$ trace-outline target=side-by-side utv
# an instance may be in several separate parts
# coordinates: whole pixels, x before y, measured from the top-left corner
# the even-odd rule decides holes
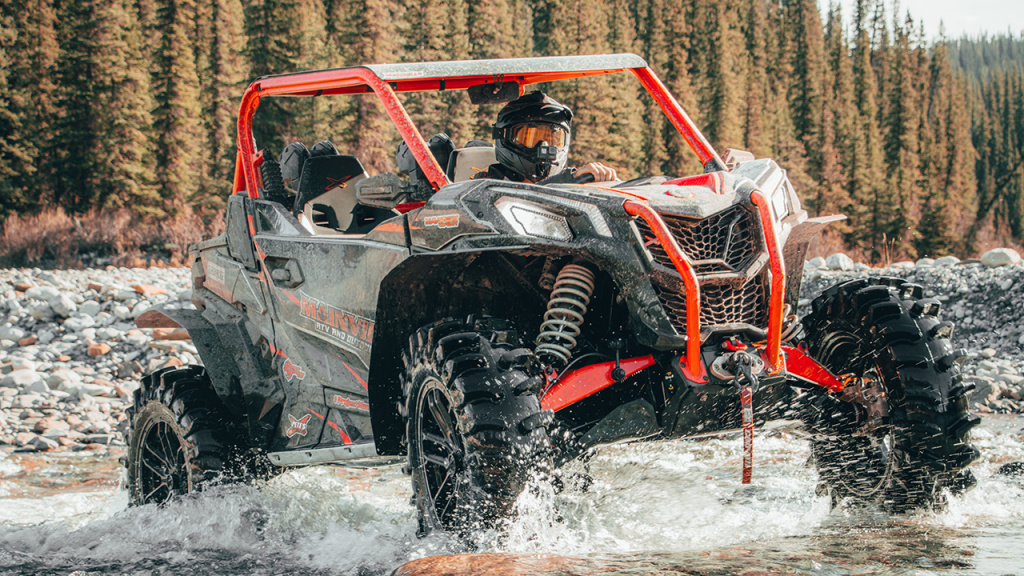
[[[284,468],[322,463],[370,465],[407,462],[422,530],[465,531],[507,515],[531,474],[550,471],[602,444],[744,430],[744,481],[750,480],[752,430],[770,420],[798,421],[810,439],[822,489],[838,501],[872,502],[896,513],[929,505],[974,484],[967,465],[978,456],[968,432],[979,420],[969,412],[949,322],[938,319],[940,304],[917,285],[892,278],[852,281],[825,290],[802,319],[795,315],[807,247],[834,217],[809,218],[782,168],[771,160],[716,153],[643,59],[620,55],[370,65],[259,78],[247,88],[240,106],[236,176],[227,206],[226,233],[192,247],[193,310],[165,308],[139,317],[140,327],[186,327],[205,365],[165,369],[145,376],[129,411],[128,482],[133,503],[161,502],[212,483],[271,476]],[[406,91],[466,91],[474,103],[492,104],[515,99],[532,85],[608,74],[641,83],[704,166],[698,176],[649,175],[623,182],[528,183],[478,177],[495,161],[494,148],[476,145],[439,153],[423,139],[399,100]],[[403,139],[406,170],[367,175],[357,150],[338,150],[332,145],[290,147],[287,159],[259,148],[252,135],[252,119],[265,99],[281,97],[343,97],[358,94],[376,96]]]

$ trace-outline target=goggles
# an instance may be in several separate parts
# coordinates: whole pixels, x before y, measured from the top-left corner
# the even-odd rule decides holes
[[[506,140],[526,148],[532,148],[543,142],[560,149],[568,144],[569,134],[563,127],[546,123],[525,123],[506,128]]]

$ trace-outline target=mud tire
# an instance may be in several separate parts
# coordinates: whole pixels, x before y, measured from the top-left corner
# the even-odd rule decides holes
[[[423,327],[410,337],[408,349],[402,354],[406,369],[402,377],[403,401],[399,407],[405,419],[408,462],[421,536],[439,530],[465,535],[477,529],[491,527],[498,521],[511,515],[514,503],[533,474],[550,468],[550,457],[546,427],[551,423],[554,413],[541,409],[538,397],[543,381],[538,361],[530,350],[519,347],[519,339],[506,321],[492,318],[470,319],[463,321],[448,319]]]
[[[979,454],[969,441],[969,431],[981,420],[967,411],[969,386],[964,383],[957,364],[964,353],[953,350],[949,340],[953,324],[938,319],[939,301],[923,297],[923,287],[895,278],[850,281],[830,288],[812,302],[812,311],[803,321],[806,332],[805,342],[812,356],[838,375],[851,374],[879,381],[888,415],[875,419],[877,426],[867,431],[868,412],[862,404],[842,400],[836,395],[821,395],[808,405],[804,418],[812,433],[812,455],[819,471],[820,491],[831,495],[834,506],[844,501],[878,504],[890,513],[904,513],[923,508],[942,506],[944,489],[960,493],[974,485],[973,475],[966,468]]]
[[[128,449],[125,463],[131,505],[163,504],[175,497],[202,490],[212,485],[269,478],[275,472],[264,452],[249,448],[244,435],[213,389],[205,368],[197,365],[178,368],[168,368],[146,375],[135,392],[133,405],[127,409],[128,428],[125,434]]]

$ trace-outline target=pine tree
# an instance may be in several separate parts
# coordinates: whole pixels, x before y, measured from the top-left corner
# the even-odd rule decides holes
[[[106,36],[110,41],[103,46],[98,54],[97,69],[106,71],[99,83],[104,90],[95,104],[103,108],[97,127],[100,135],[98,154],[100,191],[98,205],[113,205],[131,208],[137,212],[161,215],[168,206],[165,196],[156,186],[162,183],[154,181],[153,118],[150,113],[154,106],[149,78],[145,65],[142,48],[143,41],[130,0],[101,1],[97,2],[97,20],[101,23],[101,37]]]
[[[391,0],[359,0],[337,3],[331,16],[337,33],[335,44],[342,52],[343,61],[354,64],[363,63],[384,63],[397,61],[400,42],[392,30],[390,23],[400,16],[401,7]],[[375,93],[346,97],[343,115],[338,118],[339,132],[335,134],[335,142],[339,148],[357,156],[371,173],[392,170],[394,166],[394,154],[400,137]]]
[[[220,207],[224,201],[234,173],[237,147],[237,115],[240,101],[248,78],[243,53],[245,42],[243,35],[244,22],[242,6],[239,0],[213,0],[210,5],[210,30],[207,38],[209,45],[208,67],[202,75],[202,96],[205,136],[202,140],[203,145],[200,153],[210,158],[207,172],[200,187],[199,202],[215,208]]]
[[[818,214],[829,214],[844,213],[850,208],[849,179],[851,134],[855,128],[854,119],[857,114],[852,97],[852,66],[849,54],[849,48],[843,32],[843,22],[840,4],[833,3],[829,12],[824,41],[827,61],[823,85],[823,104],[821,108],[821,130],[818,147],[820,162],[818,169],[819,179],[816,198],[810,204]],[[844,223],[837,231],[849,233],[848,225]]]
[[[743,144],[743,104],[740,92],[742,85],[740,79],[746,75],[745,62],[741,49],[744,44],[744,39],[740,25],[740,12],[734,2],[719,2],[711,0],[693,0],[691,20],[702,32],[693,36],[689,55],[692,66],[700,77],[695,83],[700,108],[706,113],[705,134],[716,148],[737,147]]]
[[[908,17],[904,26],[894,25],[895,38],[890,53],[888,97],[884,151],[887,167],[887,185],[889,197],[893,203],[891,216],[882,226],[882,231],[888,238],[896,240],[901,252],[906,252],[913,240],[911,231],[915,228],[918,217],[916,207],[919,197],[920,164],[918,131],[920,122],[920,111],[916,86],[919,69],[910,44],[913,21]]]
[[[4,202],[16,204],[20,211],[44,204],[52,198],[52,181],[46,168],[47,156],[50,152],[53,129],[52,122],[56,115],[55,98],[55,80],[58,49],[56,29],[56,16],[51,0],[31,0],[20,5],[4,5],[0,10],[0,17],[7,21],[6,39],[0,43],[6,50],[7,86],[1,93],[7,98],[6,107],[12,126],[16,123],[27,129],[12,131],[8,157],[11,161],[4,175],[4,186],[10,194]]]
[[[520,55],[526,47],[519,45],[514,21],[515,17],[513,0],[469,0],[466,2],[468,9],[468,25],[471,57],[475,59],[484,59],[510,57]]]
[[[763,0],[750,0],[745,27],[746,44],[749,61],[746,81],[744,127],[745,140],[744,147],[757,157],[764,157],[769,154],[770,146],[768,139],[767,115],[770,101],[770,85],[767,69],[768,64],[767,25],[767,9]]]
[[[430,0],[418,0],[407,5],[408,19],[417,23],[407,31],[404,59],[411,61],[438,61],[467,59],[469,50],[466,3],[460,1],[448,0],[441,2]],[[459,91],[410,93],[403,98],[406,107],[424,137],[443,132],[449,135],[457,147],[476,137],[472,127],[474,123],[474,110],[466,94]]]
[[[816,145],[821,127],[822,90],[824,67],[824,41],[820,16],[815,0],[789,0],[787,4],[787,12],[792,40],[792,51],[794,78],[790,93],[790,101],[794,126],[797,138],[805,143],[805,152],[811,161],[812,175],[817,176],[820,159],[816,158]]]
[[[297,22],[298,0],[247,0],[244,10],[245,18],[245,34],[247,41],[244,53],[250,67],[250,74],[254,78],[275,74],[289,73],[298,70],[299,54],[301,35]],[[290,102],[280,98],[263,98],[253,121],[253,134],[258,148],[267,149],[277,155],[287,142],[285,135],[292,133],[296,115]]]
[[[881,135],[877,122],[878,114],[875,73],[871,63],[872,50],[866,22],[867,0],[858,0],[855,22],[856,42],[854,48],[854,99],[858,113],[857,128],[853,134],[851,145],[850,191],[856,212],[852,215],[857,233],[854,237],[857,244],[876,258],[886,251],[882,243],[889,240],[885,233],[885,227],[889,221],[890,206],[885,198],[882,177],[883,160],[881,150]]]
[[[947,140],[949,129],[950,89],[953,83],[952,72],[947,56],[947,44],[942,40],[935,46],[929,73],[930,78],[928,100],[925,107],[927,123],[921,133],[921,168],[923,179],[922,215],[919,225],[920,235],[915,242],[918,253],[925,256],[952,254],[956,244],[954,227],[959,215],[954,212],[950,196],[955,193],[949,187],[946,181],[950,162],[950,144]]]
[[[83,211],[94,206],[114,205],[127,206],[138,211],[160,213],[161,209],[153,184],[151,130],[152,124],[149,76],[141,51],[142,42],[133,6],[130,2],[94,0],[72,0],[61,4],[59,18],[61,23],[60,36],[64,40],[58,65],[58,106],[61,111],[54,139],[54,153],[50,159],[57,176],[54,196],[57,203],[73,211]]]
[[[12,18],[0,11],[0,218],[13,210],[23,210],[31,201],[22,183],[32,175],[32,167],[33,157],[23,149],[19,142],[25,128],[18,113],[20,95],[16,94],[12,89],[8,78],[11,65],[10,49],[14,44],[16,32]]]
[[[651,64],[661,75],[664,84],[692,119],[699,126],[703,123],[704,115],[698,104],[692,78],[690,57],[691,17],[686,0],[652,0],[648,18],[649,25],[658,29],[660,33],[657,44],[651,43],[650,56],[657,64]],[[647,115],[651,122],[657,124],[662,139],[653,150],[664,149],[665,158],[658,167],[652,166],[648,173],[680,176],[697,172],[702,168],[695,155],[676,129],[649,95],[645,95],[648,103]],[[656,157],[652,155],[649,162],[653,162]]]
[[[207,173],[208,156],[200,154],[201,122],[201,109],[199,101],[199,82],[189,25],[194,21],[196,12],[193,0],[164,0],[157,12],[156,21],[162,35],[154,55],[156,71],[152,81],[155,105],[153,112],[157,155],[156,173],[166,211],[173,214],[183,211],[198,188],[199,175]]]

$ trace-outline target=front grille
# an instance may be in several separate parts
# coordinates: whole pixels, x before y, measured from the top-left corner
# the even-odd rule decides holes
[[[769,271],[766,265],[755,271],[744,270],[763,250],[763,239],[759,221],[752,210],[745,206],[738,205],[703,219],[699,219],[663,214],[663,219],[682,249],[691,260],[701,288],[700,324],[702,328],[724,324],[743,323],[758,327],[766,327],[768,321],[769,301]],[[634,220],[655,263],[673,272],[670,279],[656,275],[654,285],[658,297],[672,324],[681,335],[686,333],[686,311],[685,288],[675,272],[675,268],[663,246],[656,240],[652,230],[642,218]]]
[[[704,327],[734,323],[745,323],[762,328],[767,325],[769,304],[768,272],[766,267],[761,273],[751,279],[744,285],[738,288],[731,284],[708,285],[704,283],[700,284],[701,298],[700,326]],[[662,304],[674,327],[683,335],[686,330],[686,310],[685,289],[675,290],[656,284],[655,289]]]
[[[761,249],[758,227],[752,212],[743,206],[735,206],[704,219],[697,219],[671,215],[662,215],[663,219],[682,249],[690,258],[698,275],[711,273],[736,271]],[[636,224],[655,262],[674,271],[674,267],[666,251],[656,239],[653,232],[642,219],[637,219]]]

